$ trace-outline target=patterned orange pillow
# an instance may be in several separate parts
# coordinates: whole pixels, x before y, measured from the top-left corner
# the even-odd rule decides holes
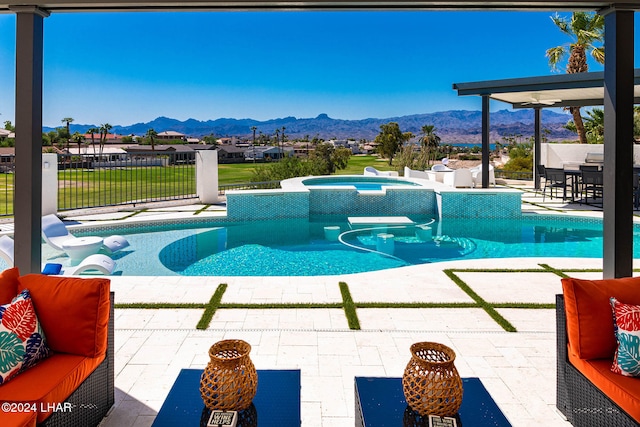
[[[3,384],[21,372],[33,366],[39,361],[49,356],[51,352],[47,344],[44,333],[41,328],[28,290],[24,290],[15,297],[11,303],[0,306],[0,384]]]
[[[617,346],[612,367],[612,372],[626,376],[640,376],[640,306],[622,303],[613,297],[610,300],[614,316],[614,326]]]

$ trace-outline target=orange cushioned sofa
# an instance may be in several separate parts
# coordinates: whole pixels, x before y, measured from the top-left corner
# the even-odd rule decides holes
[[[97,426],[114,403],[113,299],[109,280],[104,278],[82,278],[51,276],[32,274],[20,276],[17,267],[0,273],[0,305],[8,304],[19,293],[25,289],[29,291],[35,313],[50,350],[50,355],[0,385],[0,426]]]
[[[640,378],[622,375],[611,371],[617,345],[614,321],[610,298],[613,297],[627,304],[640,305],[640,277],[598,280],[583,280],[572,278],[562,279],[563,295],[556,295],[557,339],[557,407],[573,425],[598,427],[611,426],[636,426],[640,424]]]

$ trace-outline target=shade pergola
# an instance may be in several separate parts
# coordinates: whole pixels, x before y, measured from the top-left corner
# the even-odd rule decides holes
[[[453,89],[457,91],[459,96],[475,95],[510,104],[513,109],[529,108],[535,110],[534,133],[534,172],[540,163],[540,134],[541,124],[540,109],[544,108],[598,106],[604,105],[605,85],[604,72],[589,72],[588,73],[566,74],[472,82],[453,84]],[[640,69],[634,69],[633,92],[634,104],[640,103]],[[540,177],[534,173],[535,188],[540,189]],[[483,157],[483,163],[488,163],[488,158]],[[486,187],[488,183],[484,182],[482,187]]]
[[[476,10],[571,11],[580,10],[597,11],[604,15],[606,56],[604,79],[605,131],[605,158],[606,164],[605,187],[605,229],[604,277],[630,276],[632,272],[632,256],[629,248],[632,244],[631,187],[624,180],[631,182],[632,152],[630,145],[621,142],[632,139],[634,57],[634,11],[640,10],[640,1],[634,0],[625,2],[596,0],[320,0],[33,0],[0,0],[0,13],[16,13],[16,159],[14,216],[15,220],[15,263],[23,273],[39,271],[41,262],[42,163],[42,102],[44,19],[52,13],[69,12],[262,10]],[[488,130],[488,115],[489,95],[483,95],[483,123]]]
[[[509,104],[514,108],[538,108],[582,106],[599,106],[604,105],[604,72],[589,72],[573,74],[562,74],[543,76],[460,83],[453,83],[453,89],[457,91],[459,96],[472,95],[487,96],[491,99]],[[634,85],[633,89],[634,103],[640,103],[640,69],[634,69]]]

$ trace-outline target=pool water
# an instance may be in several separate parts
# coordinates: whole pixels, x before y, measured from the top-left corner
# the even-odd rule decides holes
[[[340,187],[351,186],[355,187],[359,191],[363,191],[380,190],[384,187],[403,186],[421,186],[416,183],[395,178],[368,176],[328,176],[322,177],[305,179],[301,182],[307,187],[324,186],[336,186]]]
[[[265,221],[249,223],[200,223],[195,227],[184,225],[143,227],[87,233],[104,236],[115,234],[124,234],[132,246],[112,255],[116,263],[116,274],[131,276],[168,275],[201,276],[304,276],[358,273],[440,261],[486,258],[534,257],[602,257],[602,222],[597,220],[559,218],[551,216],[542,216],[532,219],[488,221],[452,220],[431,223],[427,229],[385,227],[373,230],[367,229],[342,234],[344,243],[327,238],[324,227],[338,225],[343,233],[351,229],[346,221],[329,219]],[[65,256],[43,244],[43,262],[64,262]],[[640,242],[640,229],[634,228],[634,241]],[[381,241],[377,234],[393,235],[393,239]],[[634,257],[640,257],[640,244],[634,244]],[[417,223],[429,223],[429,218],[411,218]]]

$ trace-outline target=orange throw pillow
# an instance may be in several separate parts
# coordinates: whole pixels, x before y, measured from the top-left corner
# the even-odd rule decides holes
[[[107,345],[108,325],[110,310],[110,280],[103,278],[83,278],[52,276],[37,274],[29,274],[19,278],[19,290],[29,289],[39,320],[46,335],[49,346],[53,351],[67,353],[89,357],[98,357],[105,354]]]
[[[17,267],[13,267],[5,270],[0,273],[0,305],[9,304],[18,293],[18,285],[19,271]]]
[[[580,359],[587,359],[612,358],[617,345],[614,330],[614,325],[610,302],[609,298],[614,297],[629,304],[640,304],[640,277],[630,277],[626,278],[597,280],[586,280],[571,278],[563,278],[562,283],[567,323],[567,332],[570,348]]]

